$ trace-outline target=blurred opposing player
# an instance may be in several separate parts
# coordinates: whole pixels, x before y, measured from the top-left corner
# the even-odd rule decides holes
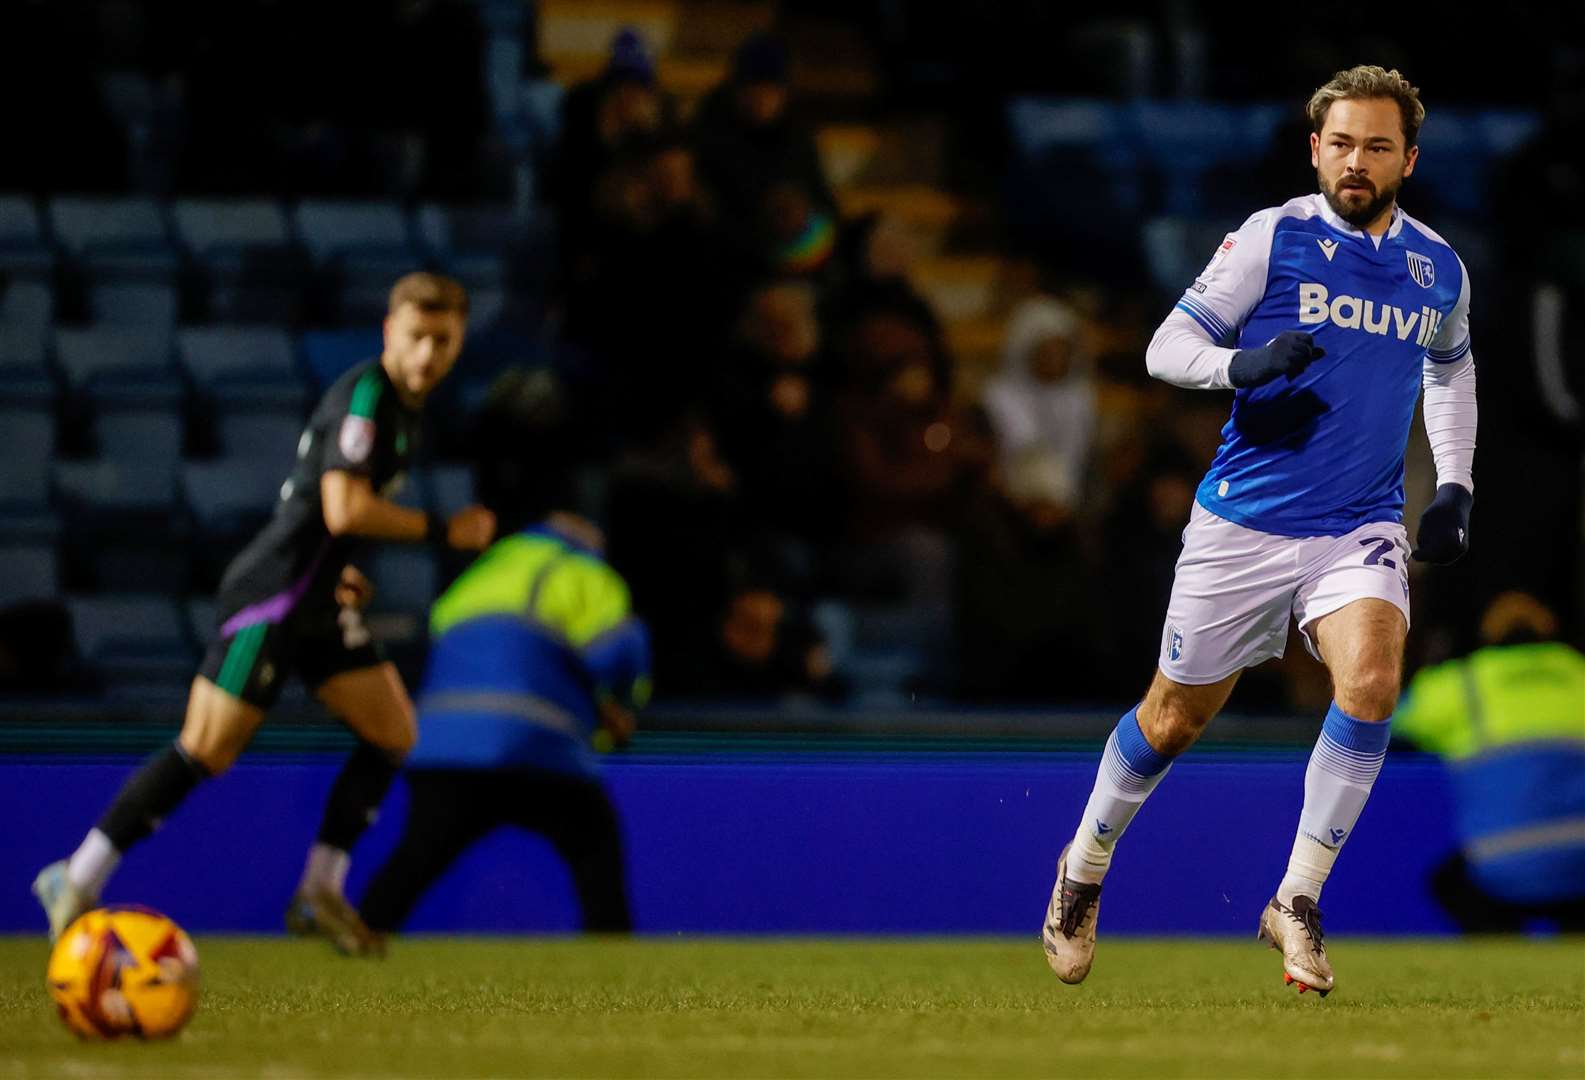
[[[645,625],[631,614],[627,585],[602,558],[603,538],[593,525],[572,515],[554,512],[543,522],[497,541],[437,600],[431,616],[432,647],[418,704],[422,734],[406,771],[411,800],[403,835],[389,860],[372,879],[360,908],[368,926],[378,934],[398,929],[421,896],[471,844],[507,824],[543,834],[567,862],[589,931],[618,932],[631,929],[617,816],[595,771],[591,745],[599,736],[625,742],[648,695],[649,651]]]
[[[122,855],[173,812],[199,783],[230,768],[280,693],[284,677],[293,669],[360,739],[330,792],[324,818],[288,915],[289,929],[326,934],[345,953],[364,952],[374,940],[342,895],[350,847],[372,819],[415,735],[415,713],[397,673],[363,627],[359,612],[370,586],[355,566],[372,541],[430,542],[467,550],[482,550],[493,539],[494,517],[482,507],[466,507],[448,521],[388,501],[402,480],[417,445],[422,404],[453,366],[462,346],[468,307],[466,293],[458,283],[434,274],[416,273],[401,278],[392,289],[381,357],[351,369],[326,392],[299,441],[296,466],[285,484],[271,521],[228,567],[220,585],[218,634],[193,682],[181,733],[173,745],[153,756],[132,776],[72,857],[44,868],[33,885],[56,937],[76,916],[93,907]]]
[[[1105,748],[1092,794],[1073,840],[1063,851],[1042,935],[1048,962],[1064,982],[1079,983],[1092,966],[1100,889],[1118,839],[1175,758],[1189,747],[1225,703],[1243,669],[1283,653],[1291,612],[1309,649],[1330,669],[1335,695],[1306,773],[1304,804],[1286,873],[1260,919],[1260,936],[1282,952],[1287,981],[1324,993],[1333,987],[1317,900],[1381,768],[1399,688],[1409,614],[1402,467],[1413,410],[1423,386],[1425,422],[1439,478],[1436,498],[1420,519],[1414,558],[1449,563],[1467,551],[1476,421],[1475,379],[1468,328],[1469,286],[1465,268],[1445,240],[1396,206],[1398,191],[1415,167],[1424,112],[1417,90],[1396,72],[1362,65],[1339,73],[1309,100],[1311,158],[1321,191],[1257,213],[1225,241],[1155,334],[1146,355],[1150,374],[1181,387],[1237,389],[1222,443],[1197,492],[1166,616],[1157,673],[1143,701],[1121,719]]]

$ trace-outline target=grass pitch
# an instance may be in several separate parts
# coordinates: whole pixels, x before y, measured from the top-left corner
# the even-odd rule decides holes
[[[57,1022],[42,985],[47,948],[42,938],[0,938],[0,1077],[632,1076],[677,1077],[833,1076],[1358,1077],[1579,1077],[1585,1074],[1585,941],[1337,941],[1331,951],[1340,987],[1325,1001],[1282,987],[1278,957],[1252,942],[1102,940],[1093,976],[1081,988],[1064,987],[1048,972],[1033,934],[1028,940],[628,940],[421,938],[400,940],[385,962],[345,961],[318,943],[259,938],[198,937],[205,982],[198,1012],[185,1032],[168,1043],[81,1044]]]

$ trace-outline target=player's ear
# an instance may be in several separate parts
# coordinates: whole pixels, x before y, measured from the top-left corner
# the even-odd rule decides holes
[[[1319,168],[1319,156],[1318,152],[1319,144],[1319,134],[1312,132],[1309,137],[1311,162],[1312,167]]]
[[[1418,156],[1418,145],[1408,147],[1403,175],[1406,178],[1411,175],[1415,167]]]

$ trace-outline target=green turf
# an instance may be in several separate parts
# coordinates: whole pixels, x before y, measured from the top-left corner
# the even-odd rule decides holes
[[[1324,1001],[1282,988],[1277,957],[1251,942],[1103,940],[1094,973],[1082,988],[1063,987],[1050,975],[1033,936],[1028,940],[655,940],[609,941],[419,938],[400,941],[385,962],[345,961],[314,942],[200,937],[205,984],[197,1015],[180,1038],[166,1043],[81,1044],[56,1021],[41,984],[47,946],[37,938],[0,938],[0,1077],[422,1076],[946,1076],[1579,1077],[1585,1074],[1585,941],[1386,942],[1339,939],[1331,950],[1340,988]]]

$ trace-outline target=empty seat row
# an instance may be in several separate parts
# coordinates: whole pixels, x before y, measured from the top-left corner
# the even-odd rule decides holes
[[[56,595],[63,590],[157,590],[170,593],[213,588],[226,564],[268,521],[289,468],[289,460],[273,465],[246,461],[190,462],[176,469],[97,463],[66,463],[40,468],[26,461],[0,465],[0,603]],[[417,469],[398,499],[409,505],[449,515],[473,500],[471,471],[458,465]],[[434,556],[424,548],[382,550],[373,568],[387,564],[408,568],[389,574],[394,584],[386,600],[404,611],[418,600],[412,586],[412,555]],[[416,576],[418,593],[431,588],[432,572]]]
[[[505,207],[449,207],[426,203],[411,214],[393,202],[346,200],[304,200],[291,207],[269,199],[179,199],[167,204],[149,197],[53,197],[42,207],[27,195],[0,195],[0,273],[37,277],[52,269],[58,251],[94,278],[170,279],[185,255],[222,280],[239,280],[270,254],[300,247],[317,266],[334,263],[353,272],[390,279],[425,262],[437,263],[468,281],[497,284],[504,278],[503,263],[512,251],[525,248],[543,253],[553,234],[546,218],[520,215]]]

